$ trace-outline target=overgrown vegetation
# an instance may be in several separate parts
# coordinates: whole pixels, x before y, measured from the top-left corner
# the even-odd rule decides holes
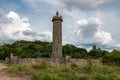
[[[0,59],[5,59],[8,55],[9,57],[10,53],[14,53],[13,54],[20,57],[21,58],[30,58],[45,57],[50,57],[50,55],[52,51],[51,46],[52,48],[52,43],[48,42],[35,41],[33,42],[29,41],[25,41],[21,40],[23,41],[16,41],[15,43],[11,44],[6,44],[2,46],[0,46]]]
[[[10,53],[12,53],[17,56],[21,58],[39,58],[37,57],[44,58],[50,58],[52,51],[52,43],[50,42],[32,41],[34,42],[30,41],[26,41],[22,40],[21,41],[17,41],[12,44],[5,44],[0,46],[0,59],[4,60],[4,59],[10,55]],[[89,52],[84,48],[80,48],[75,46],[71,44],[67,44],[63,46],[62,49],[63,53],[63,57],[67,56],[71,56],[72,58],[81,59],[96,59],[101,58],[103,61],[103,63],[113,65],[120,65],[120,51],[115,50],[114,49],[111,53],[107,51],[103,50],[102,51],[99,47],[98,49],[95,45],[93,45],[91,50]]]
[[[27,75],[31,76],[31,80],[120,80],[120,68],[117,66],[120,66],[120,51],[116,50],[114,50],[111,52],[106,51],[96,47],[94,44],[92,48],[89,52],[84,48],[80,48],[70,44],[67,44],[62,47],[63,51],[63,57],[67,56],[71,56],[73,58],[82,59],[80,58],[86,59],[88,60],[88,64],[86,65],[78,65],[74,63],[73,63],[69,65],[51,64],[49,64],[45,62],[43,62],[39,64],[29,66],[25,65],[9,65],[9,67],[5,70],[8,72],[12,74],[13,75],[23,76]],[[12,53],[17,56],[21,58],[38,58],[36,57],[45,58],[43,57],[49,58],[52,52],[52,43],[48,42],[34,41],[35,42],[25,41],[21,40],[23,41],[16,41],[15,43],[11,44],[5,44],[1,46],[0,47],[0,59],[4,60],[4,59]],[[91,59],[99,59],[97,58],[101,58],[104,64],[108,64],[106,65],[92,65],[89,61]],[[0,62],[4,63],[3,61]]]
[[[119,67],[103,65],[94,65],[90,64],[86,65],[78,65],[74,63],[73,63],[69,65],[48,64],[49,63],[42,62],[42,63],[34,65],[29,66],[21,65],[15,66],[17,65],[10,65],[12,66],[8,68],[7,71],[13,75],[13,74],[18,75],[29,75],[31,76],[31,80],[120,80],[120,69]],[[44,67],[45,65],[45,69]]]
[[[4,59],[12,53],[15,55],[20,57],[21,58],[35,58],[39,57],[42,58],[40,57],[45,58],[43,57],[49,58],[51,56],[52,50],[52,43],[50,42],[32,41],[34,42],[29,41],[25,41],[21,40],[23,41],[16,41],[15,43],[11,44],[5,44],[1,46],[0,47],[0,59]],[[94,48],[88,52],[87,51],[85,48],[80,48],[75,46],[71,44],[67,44],[62,47],[63,49],[62,48],[63,53],[63,57],[67,56],[71,56],[73,58],[78,58],[76,59],[85,58],[101,58],[101,57],[106,55],[109,52],[100,49],[100,48],[97,49],[94,45]]]
[[[103,63],[111,65],[116,65],[120,66],[120,51],[114,50],[109,54],[107,54],[107,55],[103,57]]]

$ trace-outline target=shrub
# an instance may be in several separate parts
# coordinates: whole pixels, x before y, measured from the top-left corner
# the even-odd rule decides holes
[[[89,76],[80,76],[79,80],[89,80]]]
[[[94,76],[94,80],[105,80],[107,79],[103,76],[99,74],[98,74]]]
[[[72,63],[71,66],[72,69],[79,67],[74,63]]]
[[[113,51],[112,53],[108,54],[107,55],[103,57],[103,63],[111,65],[116,65],[120,66],[120,51]]]

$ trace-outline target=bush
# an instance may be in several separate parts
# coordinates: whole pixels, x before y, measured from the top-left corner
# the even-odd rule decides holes
[[[89,76],[80,76],[79,80],[89,80]]]
[[[79,67],[74,63],[72,63],[71,66],[72,69]]]
[[[116,65],[120,66],[120,51],[113,51],[112,53],[108,54],[104,57],[103,58],[103,63],[111,65]]]
[[[105,80],[107,79],[103,76],[99,74],[98,74],[94,76],[94,80]]]

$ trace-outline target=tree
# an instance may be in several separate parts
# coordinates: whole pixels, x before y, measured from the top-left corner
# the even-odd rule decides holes
[[[96,45],[93,45],[92,48],[93,49],[89,51],[88,56],[95,59],[98,58],[102,57],[102,53],[101,49],[96,47]]]
[[[115,50],[113,51],[112,52],[108,54],[103,57],[103,63],[114,65],[116,65],[120,66],[120,51]]]

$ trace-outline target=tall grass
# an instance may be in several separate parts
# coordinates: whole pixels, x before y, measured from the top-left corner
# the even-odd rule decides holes
[[[34,72],[33,69],[28,66],[24,65],[10,65],[10,67],[9,67],[5,70],[9,73],[11,73],[11,75],[17,76],[15,75],[20,76],[30,75]]]
[[[50,64],[43,62],[42,63],[31,66],[24,66],[20,65],[16,66],[13,66],[7,69],[8,72],[13,74],[24,75],[28,73],[29,73],[30,77],[31,75],[31,80],[120,80],[120,68],[118,67],[113,66],[101,65],[94,65],[90,64],[86,65],[78,65],[74,63],[73,63],[69,65],[60,65],[58,66],[54,64]]]
[[[40,64],[34,65],[33,64],[32,68],[40,70],[38,69],[47,69],[48,65],[46,62],[41,62]]]
[[[58,78],[56,76],[52,75],[48,74],[50,75],[46,74],[33,74],[32,76],[32,80],[58,80]],[[60,80],[60,79],[59,78],[59,80]]]

